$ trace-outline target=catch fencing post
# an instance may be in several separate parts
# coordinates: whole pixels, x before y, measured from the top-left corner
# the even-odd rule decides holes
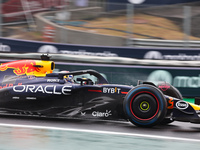
[[[126,12],[127,16],[127,37],[126,40],[127,38],[126,42],[126,46],[132,46],[134,44],[131,39],[133,34],[134,19],[134,4],[127,4],[127,9],[126,7],[127,11],[126,10],[127,14]]]
[[[0,37],[2,37],[2,0],[0,0]]]
[[[184,35],[185,45],[184,43],[185,47],[190,47],[190,43],[189,40],[190,42],[191,28],[191,6],[184,6],[183,10],[184,8],[184,28],[183,26],[184,30]]]

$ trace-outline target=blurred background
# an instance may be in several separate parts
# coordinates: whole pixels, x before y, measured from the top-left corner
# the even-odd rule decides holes
[[[196,96],[200,97],[200,25],[200,0],[0,0],[0,63],[21,59],[39,59],[42,53],[50,53],[52,57],[51,59],[56,62],[56,67],[55,71],[67,70],[71,71],[87,69],[94,69],[101,73],[111,83],[116,84],[137,85],[139,80],[154,82],[156,84],[161,81],[167,82],[176,87],[187,101],[193,103]],[[170,149],[175,147],[180,150],[199,147],[199,140],[192,140],[189,138],[199,139],[199,127],[187,125],[181,123],[165,127],[161,126],[153,129],[144,129],[138,128],[129,124],[112,122],[103,123],[97,122],[73,122],[69,120],[65,121],[39,120],[25,120],[6,117],[0,119],[0,132],[1,136],[0,141],[1,144],[0,149],[18,150],[25,149],[41,150],[48,149],[84,149],[118,149],[130,148],[141,149],[147,148],[152,149]],[[108,134],[98,132],[94,133],[88,132],[88,130],[106,131],[111,132]],[[169,138],[160,138],[161,133]],[[27,126],[22,127],[15,124],[23,124]],[[124,135],[115,133],[128,133]],[[179,137],[189,139],[176,139]],[[158,137],[152,138],[152,134]],[[65,129],[72,128],[72,131]],[[86,130],[77,130],[81,128]],[[139,133],[132,135],[130,133]]]
[[[108,46],[126,46],[133,47],[142,46],[171,47],[172,44],[175,47],[193,47],[195,48],[199,46],[200,32],[199,22],[200,18],[200,0],[194,0],[144,0],[1,0],[1,8],[0,22],[1,26],[0,33],[2,37],[31,40],[62,43],[91,45]]]
[[[160,81],[166,81],[176,87],[186,97],[191,97],[200,96],[199,90],[200,86],[199,64],[200,56],[200,29],[199,25],[200,21],[200,0],[105,0],[0,0],[1,7],[0,22],[0,45],[1,59],[23,59],[25,58],[38,59],[41,53],[51,53],[54,61],[68,62],[68,64],[57,64],[57,71],[62,70],[66,68],[70,71],[85,69],[93,69],[102,73],[106,76],[110,83],[119,84],[137,85],[138,80],[154,82],[156,84]],[[21,53],[27,53],[22,55]]]

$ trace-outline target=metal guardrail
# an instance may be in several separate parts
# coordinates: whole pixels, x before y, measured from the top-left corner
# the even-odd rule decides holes
[[[129,39],[128,46],[139,47],[157,47],[162,48],[160,47],[165,48],[200,48],[200,41],[193,41],[177,40],[161,40],[145,39],[139,39],[131,38],[133,39]]]

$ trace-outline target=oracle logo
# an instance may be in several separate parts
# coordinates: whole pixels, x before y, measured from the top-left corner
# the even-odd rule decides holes
[[[64,86],[48,85],[44,86],[40,85],[39,86],[33,85],[19,85],[17,86],[13,86],[13,91],[17,93],[24,93],[22,92],[29,93],[42,93],[47,94],[62,95],[60,94],[66,95],[70,95],[71,89],[72,86]]]

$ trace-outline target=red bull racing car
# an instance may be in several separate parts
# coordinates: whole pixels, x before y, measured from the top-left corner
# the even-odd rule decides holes
[[[138,82],[138,85],[134,87],[133,86],[123,85],[109,84],[107,80],[99,73],[93,70],[84,70],[68,72],[68,71],[53,73],[55,66],[54,62],[49,60],[48,55],[43,55],[41,60],[20,60],[1,64],[0,69],[0,115],[34,116],[52,118],[71,118],[92,119],[115,120],[120,120],[129,121],[135,125],[143,127],[151,127],[158,124],[167,124],[172,122],[175,120],[182,121],[186,121],[194,123],[200,123],[200,119],[198,115],[200,110],[200,106],[196,104],[192,104],[182,100],[182,96],[176,88],[167,83],[162,83],[155,85],[150,82]],[[89,78],[75,78],[79,76],[84,74],[88,74],[98,80],[94,81]]]

